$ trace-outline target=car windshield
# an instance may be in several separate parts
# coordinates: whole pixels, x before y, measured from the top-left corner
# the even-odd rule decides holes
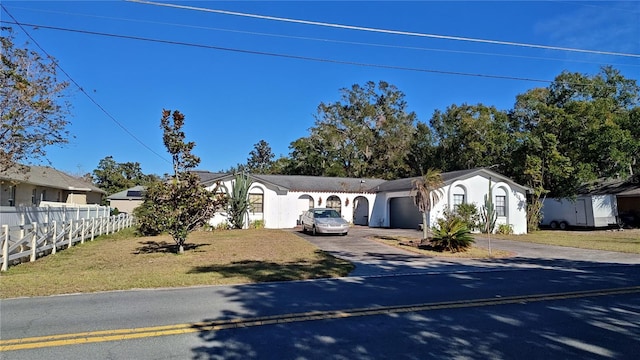
[[[340,214],[335,210],[331,209],[326,209],[328,210],[314,210],[314,218],[340,218]]]

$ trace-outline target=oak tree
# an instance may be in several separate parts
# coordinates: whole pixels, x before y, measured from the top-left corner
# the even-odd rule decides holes
[[[52,57],[44,57],[37,52],[26,48],[19,48],[14,43],[14,34],[10,27],[2,27],[2,36],[0,36],[2,69],[0,73],[0,171],[5,171],[12,167],[25,163],[30,163],[46,158],[46,150],[48,146],[68,143],[69,133],[67,129],[70,105],[65,99],[68,82],[58,80],[56,62]]]

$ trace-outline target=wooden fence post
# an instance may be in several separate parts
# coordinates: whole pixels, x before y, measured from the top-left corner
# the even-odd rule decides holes
[[[84,217],[81,221],[81,243],[84,244],[85,240],[85,225],[86,223]]]
[[[30,262],[34,262],[36,260],[37,234],[37,223],[33,222],[35,223],[32,223],[32,229],[33,233],[31,241],[31,253]]]
[[[53,239],[52,243],[53,247],[52,250],[52,254],[56,254],[57,248],[57,221],[54,220],[52,224],[53,226]]]
[[[95,222],[96,224],[95,218],[92,218],[91,221],[91,241],[93,241],[95,236]]]
[[[67,248],[70,248],[72,245],[73,227],[73,220],[70,220],[69,223],[69,228],[68,226],[69,231],[68,236],[68,244]]]
[[[2,264],[1,271],[7,271],[8,269],[8,265],[9,261],[8,257],[9,237],[9,226],[7,225],[2,225],[3,230],[4,234],[4,237],[2,245],[2,252],[3,260]]]

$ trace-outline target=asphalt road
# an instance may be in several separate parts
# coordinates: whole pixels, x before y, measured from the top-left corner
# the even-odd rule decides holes
[[[506,263],[469,262],[441,265],[374,243],[368,249],[361,233],[344,237],[318,237],[311,240],[359,261],[357,271],[368,274],[337,279],[247,285],[130,291],[5,300],[0,303],[0,342],[2,359],[392,359],[458,358],[471,359],[538,359],[542,358],[635,359],[640,349],[640,267],[637,257],[604,260],[602,252],[598,262],[582,258],[585,254],[566,259],[551,251],[547,259],[519,256]],[[341,249],[333,241],[345,241]]]

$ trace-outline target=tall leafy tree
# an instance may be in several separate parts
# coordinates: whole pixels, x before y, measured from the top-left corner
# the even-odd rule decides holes
[[[130,188],[137,185],[145,185],[159,178],[155,175],[145,175],[142,171],[140,164],[136,162],[117,163],[112,156],[108,156],[100,160],[97,168],[93,172],[93,182],[99,187],[104,190],[109,194],[112,194]]]
[[[157,182],[148,187],[142,213],[153,218],[149,222],[159,227],[160,232],[168,232],[173,238],[176,243],[178,253],[183,253],[186,240],[189,233],[203,225],[212,217],[216,210],[221,208],[226,199],[215,190],[210,192],[200,184],[198,175],[190,170],[194,169],[201,160],[191,152],[196,144],[192,142],[185,142],[185,134],[182,129],[186,117],[178,111],[162,110],[161,126],[164,131],[163,141],[172,158],[173,170],[173,177],[167,182]]]
[[[449,171],[497,165],[504,169],[504,160],[508,155],[512,139],[509,130],[509,120],[507,112],[501,111],[493,107],[481,104],[475,105],[464,104],[460,106],[451,105],[443,112],[436,110],[430,122],[436,144],[436,151],[438,155],[435,159],[439,167],[445,171]]]
[[[14,43],[14,35],[11,28],[2,26],[2,36],[0,37],[2,69],[0,73],[0,171],[4,171],[21,163],[26,163],[46,158],[46,150],[48,146],[66,144],[70,135],[67,129],[70,104],[65,100],[68,82],[58,80],[55,59],[42,57],[38,52],[24,48],[17,48]]]
[[[269,144],[264,140],[260,140],[258,143],[254,144],[254,149],[250,151],[249,157],[247,160],[246,170],[251,173],[264,174],[271,173],[271,168],[273,164],[273,158],[275,157]]]
[[[341,100],[333,103],[321,103],[318,107],[315,125],[311,128],[309,137],[300,139],[292,143],[291,164],[293,173],[313,172],[328,176],[395,178],[399,174],[408,172],[409,168],[406,162],[406,158],[410,145],[408,141],[414,133],[415,113],[408,111],[404,94],[392,85],[381,80],[377,85],[372,81],[362,85],[354,85],[349,89],[341,89]]]
[[[410,170],[404,176],[410,177],[422,175],[427,169],[434,166],[434,164],[440,164],[436,156],[436,148],[434,142],[434,136],[429,125],[422,122],[417,122],[415,131],[411,137],[409,150],[406,157],[406,162]]]
[[[514,109],[510,116],[514,135],[520,142],[514,153],[512,169],[521,169],[512,175],[519,180],[524,176],[525,184],[536,186],[526,178],[536,171],[540,172],[536,176],[541,182],[541,188],[552,196],[571,198],[582,183],[600,178],[620,177],[632,173],[640,150],[637,139],[637,123],[632,119],[638,108],[640,90],[635,80],[627,79],[611,67],[605,67],[594,76],[565,72],[559,75],[549,87],[534,89],[518,96]]]
[[[423,240],[429,239],[429,223],[427,217],[433,208],[440,200],[444,195],[442,188],[444,185],[440,170],[430,168],[420,177],[413,181],[413,196],[415,205],[417,206],[422,215]]]

